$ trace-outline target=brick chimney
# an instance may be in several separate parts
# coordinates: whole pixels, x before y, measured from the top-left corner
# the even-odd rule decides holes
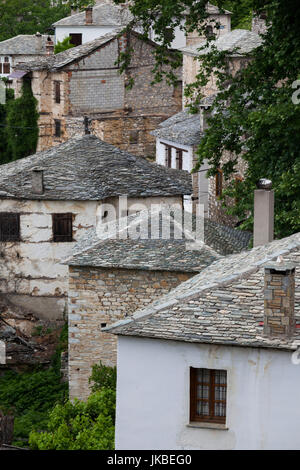
[[[48,36],[46,44],[46,55],[53,55],[54,53],[54,44],[50,36]]]
[[[282,259],[278,258],[277,262],[268,264],[264,266],[265,270],[264,321],[264,334],[270,336],[292,336],[295,330],[295,318],[294,314],[295,292],[295,265],[291,263],[285,263]]]
[[[32,185],[32,192],[36,194],[43,194],[44,192],[43,174],[43,170],[39,168],[33,168],[32,171],[32,181],[31,179]]]
[[[254,241],[253,243],[254,247],[266,244],[274,240],[274,192],[272,189],[272,181],[265,179],[261,179],[257,184],[258,189],[254,191]]]
[[[86,13],[85,20],[86,25],[93,24],[93,8],[92,6],[88,6],[85,10],[85,15]]]

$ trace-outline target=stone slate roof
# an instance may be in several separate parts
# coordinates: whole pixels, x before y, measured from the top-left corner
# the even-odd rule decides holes
[[[97,235],[95,230],[91,230],[88,235],[75,246],[73,256],[64,262],[66,264],[76,266],[102,267],[167,271],[199,272],[222,255],[240,251],[247,248],[251,234],[220,225],[207,219],[197,218],[186,212],[183,214],[185,224],[182,229],[182,213],[175,209],[170,210],[167,206],[153,208],[117,221],[103,224],[103,228]],[[197,233],[201,243],[196,246],[192,244],[196,236],[189,227],[195,229],[198,222]]]
[[[300,254],[300,233],[253,249],[249,251],[219,259],[204,270],[147,307],[136,312],[134,316],[121,321],[105,329],[114,334],[181,341],[185,342],[283,349],[288,350],[296,349],[300,344],[300,274],[299,270]],[[263,336],[264,300],[264,265],[271,261],[275,261],[280,254],[285,261],[296,263],[296,274],[295,313],[297,324],[295,334],[291,338]]]
[[[62,68],[67,65],[68,65],[77,60],[81,59],[100,47],[106,44],[117,37],[121,29],[117,30],[117,28],[114,32],[110,33],[76,47],[71,48],[65,51],[49,56],[43,57],[38,60],[34,60],[23,64],[19,64],[17,69],[29,71],[40,70],[44,70],[54,71]]]
[[[160,139],[164,139],[173,142],[178,143],[189,146],[199,144],[203,134],[200,130],[200,114],[195,114],[193,115],[188,112],[188,109],[180,112],[168,119],[161,123],[154,131],[150,132],[150,134]]]
[[[261,45],[263,40],[257,33],[247,30],[239,29],[235,29],[221,36],[216,40],[212,41],[211,44],[216,47],[218,51],[226,51],[232,56],[237,56],[235,57],[243,56],[248,54]],[[201,50],[197,50],[205,44],[203,41],[197,44],[184,47],[180,49],[183,53],[188,55],[195,56],[200,56],[209,53],[210,47]]]
[[[101,4],[93,7],[93,23],[90,25],[86,25],[85,19],[86,15],[85,11],[66,17],[60,20],[53,24],[54,27],[61,26],[85,26],[89,27],[98,26],[125,26],[134,19],[128,8],[126,7],[113,4]]]
[[[35,35],[19,35],[12,38],[0,42],[0,55],[42,55],[46,54],[46,47],[47,39],[50,35],[42,35],[42,41]],[[53,41],[55,36],[50,36]],[[43,44],[41,49],[40,44]]]
[[[64,143],[50,149],[16,161],[0,166],[0,198],[56,200],[102,200],[109,197],[124,195],[131,197],[168,196],[192,194],[191,176],[185,171],[168,169],[150,162],[143,158],[134,156],[104,142],[92,135],[85,136],[73,138]],[[43,170],[44,188],[44,194],[35,194],[32,189],[32,172],[35,169]]]

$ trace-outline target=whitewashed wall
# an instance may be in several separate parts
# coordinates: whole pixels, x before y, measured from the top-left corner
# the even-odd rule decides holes
[[[20,213],[20,222],[21,242],[0,242],[0,254],[2,262],[0,264],[0,294],[5,294],[11,302],[30,311],[39,317],[55,321],[63,318],[66,307],[66,300],[68,292],[68,267],[60,262],[70,256],[75,242],[85,235],[86,230],[95,227],[101,220],[101,216],[105,210],[110,210],[103,204],[110,204],[115,209],[114,213],[117,218],[119,217],[119,198],[109,198],[105,202],[89,201],[32,201],[0,200],[0,212],[15,212]],[[73,230],[74,242],[52,242],[52,217],[53,213],[74,213]],[[131,214],[151,207],[151,204],[182,204],[182,196],[166,197],[129,198],[127,208]],[[108,217],[105,222],[112,220]]]
[[[78,240],[88,228],[95,226],[97,202],[33,201],[0,200],[0,212],[20,212],[20,220],[21,242],[12,242],[0,243],[0,249],[4,263],[0,263],[0,293],[5,293],[12,302],[28,309],[42,318],[53,320],[62,318],[65,307],[68,284],[68,267],[59,263],[65,258],[71,254],[74,243],[70,242],[56,243],[52,241],[52,213],[73,213],[75,217],[73,224],[74,240]]]
[[[118,348],[117,413],[116,420],[116,449],[225,449],[300,449],[299,429],[300,417],[299,397],[300,393],[300,367],[292,364],[290,352],[225,346],[214,346],[128,337],[118,337]],[[190,366],[200,368],[227,369],[227,429],[206,429],[189,426],[189,370]]]
[[[193,168],[193,146],[186,146],[181,144],[177,142],[177,143],[166,140],[161,141],[158,137],[156,140],[156,163],[166,167],[165,156],[165,144],[186,150],[188,152],[183,152],[183,167],[182,169],[190,172]],[[174,147],[172,150],[172,168],[176,168],[176,150]]]
[[[110,33],[116,29],[115,27],[109,26],[106,27],[104,26],[57,26],[55,30],[55,45],[58,41],[62,42],[64,38],[69,36],[70,33],[78,34],[82,34],[82,44],[103,36],[106,34]]]

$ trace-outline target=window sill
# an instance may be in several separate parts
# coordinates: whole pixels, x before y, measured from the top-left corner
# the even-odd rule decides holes
[[[226,430],[230,429],[226,426],[226,424],[219,423],[193,422],[189,422],[191,423],[187,424],[187,427],[197,428],[212,429],[222,430]]]

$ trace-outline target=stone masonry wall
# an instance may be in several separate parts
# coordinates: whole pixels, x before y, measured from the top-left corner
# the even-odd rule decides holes
[[[170,86],[164,82],[152,86],[153,75],[151,71],[154,65],[153,46],[134,37],[129,45],[135,49],[131,66],[121,76],[116,62],[119,52],[127,44],[124,37],[112,41],[94,51],[77,62],[63,68],[61,72],[36,71],[32,73],[32,87],[34,95],[37,99],[40,116],[39,122],[40,134],[38,145],[38,150],[44,150],[65,141],[74,136],[85,134],[84,117],[88,115],[90,132],[109,143],[134,154],[146,157],[155,157],[155,138],[149,134],[164,120],[181,110],[182,94],[181,70],[178,71],[178,85]],[[55,81],[61,82],[61,103],[55,103],[54,87]],[[55,120],[61,120],[61,136],[55,136]],[[130,78],[134,78],[134,85],[132,89],[125,88]]]
[[[188,273],[96,268],[82,267],[69,267],[69,379],[70,397],[84,399],[89,395],[89,388],[88,379],[91,374],[92,365],[101,361],[107,365],[115,365],[117,357],[117,345],[115,336],[100,330],[105,326],[113,323],[133,313],[138,309],[145,306],[168,292],[173,288],[193,275]]]

